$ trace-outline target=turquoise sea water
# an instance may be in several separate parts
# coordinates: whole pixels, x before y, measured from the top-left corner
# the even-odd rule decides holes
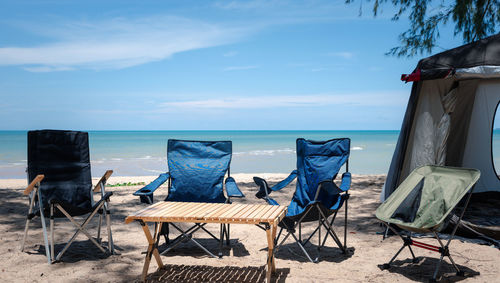
[[[233,156],[231,168],[232,173],[287,173],[295,168],[295,140],[299,137],[315,140],[325,140],[334,138],[347,137],[351,138],[351,144],[350,171],[359,174],[386,174],[388,169],[397,140],[400,131],[93,131],[89,132],[92,169],[93,176],[100,176],[107,168],[115,171],[114,175],[123,176],[156,175],[167,170],[166,159],[166,150],[167,140],[172,138],[194,140],[233,140]],[[25,131],[0,131],[0,178],[25,178],[25,174],[27,150]],[[500,164],[500,131],[494,130],[493,141],[495,162]]]

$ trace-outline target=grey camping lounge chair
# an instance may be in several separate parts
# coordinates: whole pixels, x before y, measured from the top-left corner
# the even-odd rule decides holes
[[[230,177],[230,165],[232,153],[232,141],[192,141],[168,139],[167,157],[169,172],[162,174],[152,182],[134,193],[134,195],[139,196],[143,203],[152,204],[154,191],[160,187],[166,181],[168,185],[168,195],[164,201],[221,203],[230,203],[233,197],[242,198],[244,196],[237,186],[234,178]],[[230,245],[230,224],[220,224],[220,237],[218,238],[205,228],[206,223],[198,223],[186,230],[173,223],[163,224],[161,232],[164,236],[168,247],[160,254],[165,254],[187,239],[193,242],[210,256],[217,257],[191,236],[200,229],[219,242],[219,257],[221,257],[224,238],[226,238],[226,244]],[[170,225],[181,234],[170,242],[168,237]],[[224,193],[224,186],[226,192],[227,198]],[[223,180],[227,173],[227,179]]]
[[[275,241],[277,244],[284,229],[288,232],[274,251],[276,252],[291,234],[292,236],[309,261],[318,263],[321,250],[325,245],[327,239],[330,235],[342,252],[346,254],[347,218],[347,201],[349,197],[348,191],[351,183],[351,175],[348,171],[348,161],[350,150],[350,139],[346,138],[323,141],[311,141],[300,138],[296,140],[297,156],[297,168],[285,179],[271,188],[264,179],[254,176],[254,181],[260,188],[255,197],[262,198],[272,205],[279,205],[276,201],[270,197],[271,192],[280,190],[297,178],[296,190],[289,206],[286,217],[279,224],[280,230]],[[332,228],[337,213],[345,202],[344,233],[344,243],[342,243]],[[307,251],[305,247],[316,233],[318,237],[317,257],[313,259]],[[302,224],[308,222],[318,225],[306,240],[302,240]],[[339,171],[345,163],[346,170],[342,175],[340,187],[336,185],[334,181]],[[321,227],[325,227],[325,237],[321,238]],[[296,233],[298,228],[298,238]],[[327,219],[332,216],[330,221]]]
[[[29,207],[21,249],[23,252],[30,222],[34,218],[39,216],[42,224],[45,249],[49,264],[55,261],[59,261],[78,235],[82,233],[88,237],[90,241],[102,251],[106,252],[102,245],[100,236],[103,217],[106,221],[108,241],[108,251],[114,254],[114,249],[111,229],[110,214],[108,203],[112,192],[105,192],[105,184],[113,171],[108,170],[93,189],[92,186],[90,164],[88,134],[83,132],[52,130],[28,131],[28,174],[29,184],[23,193],[29,196]],[[55,257],[54,248],[54,234],[55,218],[66,217],[74,224],[77,230],[60,252]],[[85,228],[96,214],[100,214],[96,240]],[[45,218],[48,216],[50,220],[50,248]],[[101,199],[94,203],[93,192],[100,192]],[[81,225],[73,217],[87,215]]]
[[[471,169],[444,167],[428,165],[415,169],[384,202],[376,211],[376,215],[383,223],[403,240],[403,245],[388,263],[382,265],[382,269],[388,269],[396,258],[404,248],[408,246],[414,262],[417,262],[411,246],[421,248],[440,253],[440,259],[431,280],[436,280],[443,258],[447,256],[460,277],[464,275],[457,266],[450,255],[449,248],[450,243],[453,238],[470,200],[474,184],[478,181],[480,174],[479,170]],[[448,240],[444,245],[437,233],[445,227],[447,217],[468,192],[464,206]],[[411,232],[424,233],[432,233],[438,242],[439,246],[432,245],[411,239]],[[405,236],[391,226],[391,224],[410,232]]]

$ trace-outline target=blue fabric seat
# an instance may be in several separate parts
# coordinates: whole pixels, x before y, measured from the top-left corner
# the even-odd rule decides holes
[[[237,186],[234,178],[230,177],[230,165],[232,154],[232,141],[192,141],[168,139],[167,158],[169,172],[162,174],[152,182],[133,194],[140,197],[142,202],[152,204],[155,190],[167,181],[168,187],[168,195],[164,201],[222,203],[229,203],[233,197],[245,197]],[[162,226],[166,242],[170,243],[167,248],[163,253],[167,252],[181,241],[188,238],[200,246],[198,242],[190,236],[195,232],[200,229],[206,232],[222,244],[225,235],[227,244],[229,244],[229,225],[221,225],[220,238],[216,237],[204,228],[205,224],[196,224],[191,232],[185,232],[191,229],[183,230],[173,223]],[[179,237],[170,242],[168,235],[169,225],[182,233]],[[204,248],[203,249],[209,254],[215,257],[211,252]],[[219,250],[219,256],[223,255]],[[228,177],[224,180],[226,173]]]
[[[286,217],[279,224],[281,229],[276,240],[277,243],[284,228],[287,230],[287,234],[277,248],[291,235],[295,240],[310,261],[315,262],[319,261],[319,251],[324,245],[329,234],[342,251],[346,252],[347,201],[349,197],[348,191],[351,183],[351,175],[348,171],[348,160],[350,152],[350,138],[333,139],[326,141],[313,141],[300,138],[296,140],[297,168],[285,179],[271,187],[267,183],[263,178],[254,177],[255,183],[260,187],[256,195],[272,205],[278,205],[278,202],[271,197],[271,192],[283,189],[295,179],[297,179],[295,192],[289,205]],[[332,226],[338,211],[345,204],[344,244],[342,244],[333,230]],[[318,256],[313,260],[305,249],[305,245],[309,243],[313,235],[321,232],[321,227],[325,228],[327,232],[322,242],[318,242]],[[314,222],[319,225],[305,241],[302,240],[301,229],[302,223]],[[341,168],[345,164],[346,169],[341,178],[341,182],[339,186],[334,182]],[[299,230],[299,237],[295,235],[297,226]],[[326,221],[333,214],[330,222]]]

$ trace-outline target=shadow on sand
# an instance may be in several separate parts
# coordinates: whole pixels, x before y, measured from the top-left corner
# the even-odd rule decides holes
[[[239,267],[231,266],[217,267],[202,265],[165,265],[164,267],[148,276],[146,282],[265,282],[266,276],[266,270],[265,266],[259,267]],[[285,282],[285,280],[290,271],[290,268],[277,268],[276,273],[272,275],[271,282]]]
[[[412,263],[412,259],[409,258],[404,260],[395,260],[387,271],[393,273],[397,273],[404,276],[409,279],[414,281],[425,282],[431,281],[434,272],[439,259],[431,257],[418,257],[418,263]],[[440,282],[458,282],[479,275],[479,272],[473,270],[467,267],[457,264],[458,268],[464,273],[464,276],[458,276],[452,264],[444,260],[441,264],[437,280]],[[381,264],[379,268],[383,269]]]

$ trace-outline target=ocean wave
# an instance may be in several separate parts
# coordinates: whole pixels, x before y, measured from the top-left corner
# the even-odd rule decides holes
[[[270,156],[278,154],[295,154],[296,151],[292,149],[288,148],[283,148],[285,149],[265,150],[256,150],[244,152],[234,152],[233,155],[245,155],[264,156]]]
[[[164,173],[167,171],[163,170],[156,170],[152,169],[140,168],[143,169],[145,171],[154,173],[158,173],[162,174],[160,173]]]
[[[351,147],[352,152],[353,151],[357,151],[364,150],[364,148],[360,146],[353,146],[355,147]]]
[[[152,159],[152,156],[148,155],[142,157],[138,157],[135,159],[145,160]]]

